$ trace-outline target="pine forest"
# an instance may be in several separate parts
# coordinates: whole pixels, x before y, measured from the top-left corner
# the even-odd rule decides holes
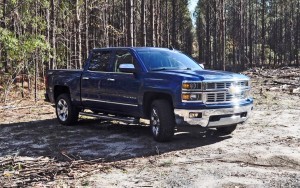
[[[255,67],[275,68],[285,66],[300,66],[300,0],[199,0],[194,12],[190,12],[188,7],[191,0],[0,0],[0,100],[5,102],[13,90],[22,98],[34,95],[35,99],[42,98],[38,91],[43,90],[45,73],[49,69],[79,69],[83,67],[90,50],[94,48],[128,46],[134,46],[173,47],[191,56],[197,61],[204,64],[206,68],[233,71],[237,72]]]

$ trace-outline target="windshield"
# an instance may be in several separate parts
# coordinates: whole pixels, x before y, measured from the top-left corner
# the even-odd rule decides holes
[[[147,68],[147,69],[151,71],[170,70],[200,70],[202,69],[194,60],[180,52],[176,51],[167,50],[161,49],[151,49],[147,50],[137,51],[138,54]]]

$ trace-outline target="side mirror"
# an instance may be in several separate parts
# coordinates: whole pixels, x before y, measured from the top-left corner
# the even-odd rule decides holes
[[[202,64],[199,64],[202,69],[204,69],[204,64],[200,63]]]
[[[120,72],[129,73],[136,73],[136,70],[133,64],[120,64],[119,69]]]

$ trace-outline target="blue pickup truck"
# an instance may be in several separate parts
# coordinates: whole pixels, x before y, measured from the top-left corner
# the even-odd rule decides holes
[[[55,104],[57,119],[62,125],[75,125],[79,115],[96,117],[101,119],[122,121],[128,123],[138,123],[141,118],[150,120],[150,129],[155,141],[168,141],[172,139],[177,125],[192,125],[213,128],[224,134],[230,134],[235,130],[237,125],[247,120],[253,108],[253,100],[250,96],[250,79],[245,75],[227,72],[211,70],[206,70],[191,58],[176,50],[164,48],[140,47],[126,47],[122,48],[107,48],[93,49],[82,70],[51,70],[47,72],[46,92],[45,96],[47,101]]]

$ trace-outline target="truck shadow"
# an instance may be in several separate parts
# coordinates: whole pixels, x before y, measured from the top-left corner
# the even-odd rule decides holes
[[[98,120],[81,120],[77,126],[62,126],[54,119],[47,120],[0,125],[0,142],[1,144],[0,157],[4,157],[10,155],[14,155],[35,157],[46,156],[57,159],[58,161],[75,160],[80,160],[102,159],[102,161],[116,161],[139,157],[143,157],[188,149],[195,148],[220,142],[231,137],[219,135],[213,130],[209,130],[192,128],[179,128],[172,142],[163,143],[159,143],[153,140],[148,126],[142,125],[127,125],[114,122],[101,122]]]

